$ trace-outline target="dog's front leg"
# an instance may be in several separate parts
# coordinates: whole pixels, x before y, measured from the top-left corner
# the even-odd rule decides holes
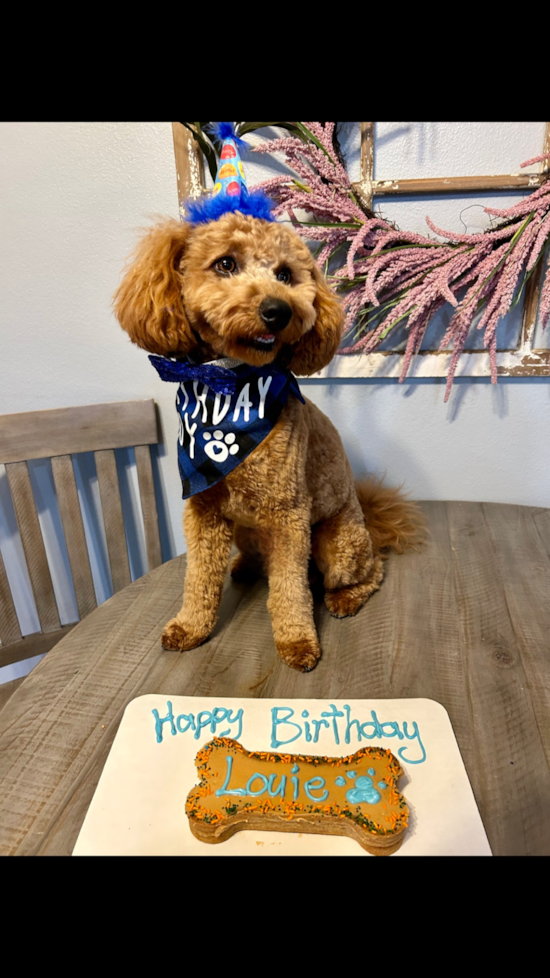
[[[307,673],[315,668],[321,653],[313,617],[313,599],[308,583],[308,564],[310,552],[310,523],[308,514],[295,512],[283,514],[277,526],[267,536],[263,547],[269,582],[268,608],[271,616],[275,643],[279,655],[291,667]]]
[[[187,567],[182,608],[175,618],[168,622],[162,634],[162,645],[164,649],[182,651],[191,649],[201,644],[209,637],[216,623],[224,578],[228,567],[233,531],[233,523],[224,518],[214,509],[207,507],[199,495],[188,500],[184,516],[184,528],[187,544]]]

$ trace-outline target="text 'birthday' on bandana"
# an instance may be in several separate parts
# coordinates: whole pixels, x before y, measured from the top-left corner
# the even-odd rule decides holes
[[[176,407],[179,415],[178,460],[184,499],[203,491],[220,481],[238,466],[270,433],[278,419],[290,393],[305,403],[293,373],[273,363],[259,369],[244,363],[230,369],[224,369],[211,364],[193,365],[155,356],[149,358],[163,380],[180,383],[176,398]]]

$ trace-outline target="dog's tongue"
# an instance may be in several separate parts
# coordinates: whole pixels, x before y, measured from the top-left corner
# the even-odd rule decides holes
[[[267,334],[262,334],[260,338],[267,341],[275,338],[274,334],[266,333]]]

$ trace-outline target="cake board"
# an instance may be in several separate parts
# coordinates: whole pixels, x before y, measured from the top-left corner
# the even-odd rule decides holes
[[[405,771],[398,787],[411,809],[409,824],[402,846],[395,855],[491,855],[489,844],[447,712],[441,704],[429,699],[369,700],[304,700],[212,698],[147,694],[128,703],[72,855],[190,855],[213,856],[250,855],[368,855],[355,840],[342,837],[283,832],[240,831],[222,844],[210,845],[193,837],[185,811],[186,794],[199,782],[194,760],[199,749],[214,737],[231,737],[250,750],[339,757],[351,754],[367,745],[391,750]]]

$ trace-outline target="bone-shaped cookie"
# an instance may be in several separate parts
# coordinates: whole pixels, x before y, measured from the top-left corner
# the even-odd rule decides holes
[[[397,790],[397,783],[404,770],[390,751],[375,747],[363,748],[346,757],[327,757],[247,751],[238,741],[218,736],[207,744],[197,753],[196,764],[201,783],[188,793],[186,810],[191,830],[200,841],[211,843],[223,842],[239,830],[284,831],[346,836],[356,840],[368,853],[388,856],[400,847],[407,827],[409,810],[405,799]]]

